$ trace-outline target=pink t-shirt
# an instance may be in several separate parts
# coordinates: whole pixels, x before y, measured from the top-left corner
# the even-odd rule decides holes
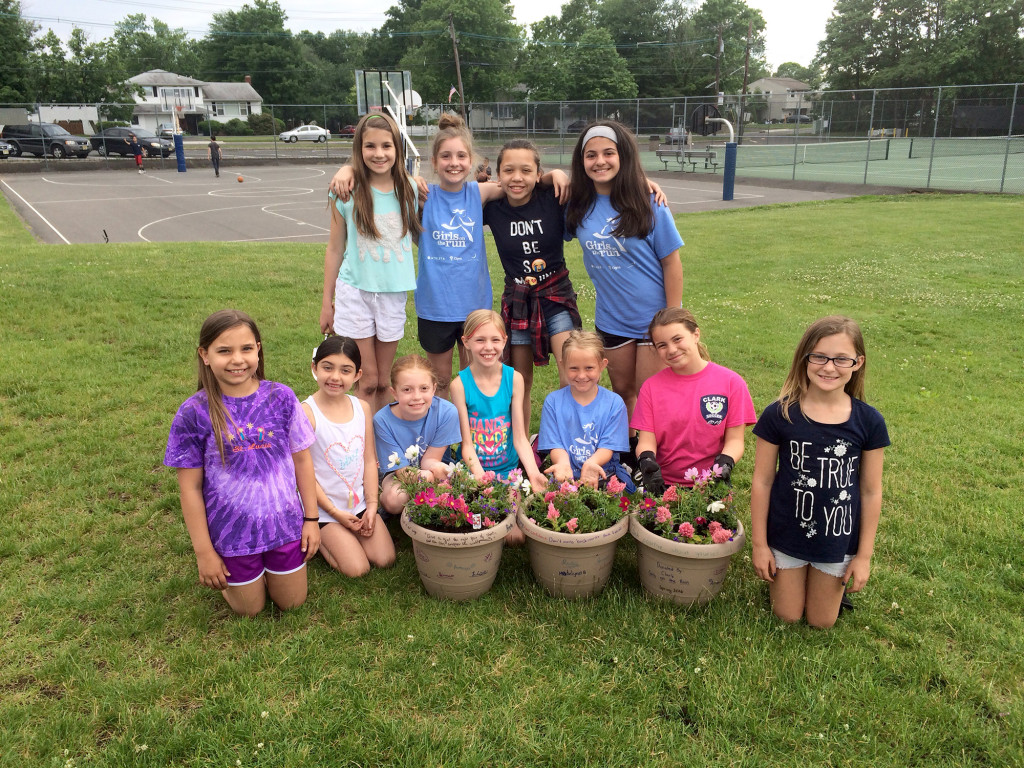
[[[684,484],[684,473],[694,466],[699,471],[711,468],[715,457],[723,450],[726,428],[756,423],[755,409],[746,384],[739,374],[710,361],[700,373],[681,376],[666,368],[643,382],[630,423],[631,428],[654,433],[657,445],[657,458],[666,484]]]

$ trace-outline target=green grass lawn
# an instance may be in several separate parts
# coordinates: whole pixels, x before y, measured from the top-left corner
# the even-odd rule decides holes
[[[317,341],[323,246],[265,244],[37,245],[6,206],[0,206],[0,503],[5,518],[0,537],[0,765],[7,766],[780,766],[1024,766],[1024,560],[1021,543],[1024,334],[1024,202],[1020,197],[926,196],[848,200],[677,216],[684,239],[685,303],[696,313],[713,358],[745,376],[759,410],[774,399],[803,328],[820,315],[841,311],[860,320],[867,339],[867,399],[885,415],[893,443],[886,456],[885,498],[871,581],[831,632],[775,622],[746,554],[736,557],[722,595],[707,607],[687,609],[645,598],[638,581],[634,545],[624,538],[608,590],[590,602],[549,599],[533,579],[525,550],[507,550],[492,592],[468,605],[428,599],[419,585],[408,539],[399,534],[397,566],[353,582],[313,562],[308,604],[286,615],[269,609],[253,621],[234,618],[220,596],[197,585],[194,556],[180,514],[174,472],[160,465],[174,409],[195,389],[194,345],[202,318],[226,305],[246,309],[262,327],[268,375],[308,395],[310,351]],[[592,323],[593,297],[575,242],[568,251],[586,321]],[[742,505],[747,505],[753,438],[736,474]],[[554,377],[553,366],[538,373],[535,414]],[[414,350],[414,324],[399,351]]]

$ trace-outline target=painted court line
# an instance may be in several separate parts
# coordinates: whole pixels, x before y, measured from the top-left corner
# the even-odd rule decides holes
[[[71,244],[69,240],[43,215],[30,203],[15,190],[5,180],[2,182],[9,191],[16,196],[31,210],[66,244]]]

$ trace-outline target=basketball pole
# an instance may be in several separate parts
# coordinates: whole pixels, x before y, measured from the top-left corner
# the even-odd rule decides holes
[[[736,164],[737,146],[735,139],[735,132],[731,123],[727,120],[723,118],[717,118],[707,117],[704,122],[713,123],[720,123],[725,125],[728,129],[730,134],[730,138],[726,146],[725,162],[723,176],[723,201],[730,201],[734,199],[734,191]]]

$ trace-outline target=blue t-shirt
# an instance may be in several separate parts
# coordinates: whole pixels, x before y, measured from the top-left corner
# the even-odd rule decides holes
[[[519,458],[513,442],[511,411],[513,389],[514,369],[502,364],[502,378],[498,391],[491,397],[485,396],[478,387],[469,368],[463,369],[459,374],[464,390],[471,436],[476,454],[484,470],[490,470],[503,477],[518,466]]]
[[[598,449],[610,449],[613,453],[611,461],[603,467],[608,477],[619,474],[619,452],[629,449],[627,410],[621,397],[603,387],[598,387],[596,397],[589,405],[581,405],[573,398],[570,387],[566,386],[547,395],[543,405],[537,448],[542,451],[561,449],[568,453],[574,477],[578,479],[585,461]]]
[[[882,448],[890,444],[884,419],[877,410],[857,399],[853,399],[849,420],[841,424],[820,424],[805,417],[798,404],[789,407],[792,424],[784,419],[778,400],[765,409],[753,430],[754,435],[779,447],[778,470],[770,493],[767,533],[767,545],[791,556],[813,562],[842,562],[846,555],[854,555],[858,552],[860,527],[860,460],[863,452]]]
[[[457,409],[452,403],[435,396],[425,416],[419,420],[409,421],[402,419],[394,414],[389,404],[374,414],[373,423],[378,470],[387,473],[411,464],[405,455],[406,450],[413,445],[420,447],[420,458],[427,448],[453,445],[462,441]],[[390,457],[394,452],[398,454],[399,464],[389,467]]]
[[[643,338],[654,314],[665,305],[665,284],[661,260],[684,245],[668,208],[656,204],[652,198],[654,225],[647,237],[616,237],[611,234],[618,222],[618,216],[607,195],[598,195],[593,208],[586,214],[575,234],[582,247],[585,268],[594,285],[596,294],[595,324],[601,331],[631,338]],[[567,231],[566,238],[572,239]]]
[[[492,292],[483,234],[483,216],[479,184],[467,181],[459,192],[446,192],[437,185],[430,185],[427,200],[423,208],[423,228],[418,247],[418,276],[415,298],[416,316],[429,320],[462,323],[474,309],[492,309]]]

